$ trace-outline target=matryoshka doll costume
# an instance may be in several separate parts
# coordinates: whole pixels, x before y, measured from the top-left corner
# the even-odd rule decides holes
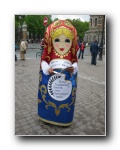
[[[77,74],[78,70],[77,61],[77,57],[76,55],[78,47],[77,46],[77,34],[76,30],[73,26],[72,24],[67,21],[63,20],[59,20],[49,25],[45,33],[44,40],[44,49],[43,54],[41,60],[39,76],[39,80],[38,101],[38,115],[41,120],[45,122],[57,125],[64,126],[68,126],[72,124],[74,113],[74,109],[76,97],[77,81]],[[70,68],[68,67],[73,67],[74,69],[73,73],[72,74],[65,68]],[[49,74],[49,68],[53,68],[54,70],[54,74]]]

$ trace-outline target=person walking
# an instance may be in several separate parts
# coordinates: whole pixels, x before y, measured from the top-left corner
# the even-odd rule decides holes
[[[44,46],[44,38],[43,38],[40,43],[40,46],[43,54]]]
[[[15,43],[15,52],[18,48],[18,47]],[[15,53],[15,61],[17,61],[17,55]]]
[[[78,43],[79,49],[81,44],[79,40],[78,39]]]
[[[80,57],[80,55],[82,60],[83,58],[85,46],[83,41],[80,45],[80,51],[78,56],[78,60]],[[82,53],[82,57],[81,55]]]
[[[27,49],[25,42],[22,40],[20,42],[20,56],[21,60],[25,60],[26,49]]]
[[[90,49],[90,51],[92,56],[91,63],[91,65],[96,65],[96,60],[99,48],[98,47],[97,41],[96,40],[91,44]]]

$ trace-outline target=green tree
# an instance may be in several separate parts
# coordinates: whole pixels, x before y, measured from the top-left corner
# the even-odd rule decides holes
[[[24,21],[25,15],[15,15],[15,41],[16,43],[19,42],[20,38],[20,31],[18,31],[18,28],[22,25]]]
[[[79,19],[75,19],[71,20],[69,19],[65,19],[67,20],[76,28],[78,36],[81,41],[83,41],[84,35],[84,34],[88,29],[89,31],[89,22],[85,22],[87,21],[83,22]]]
[[[48,18],[48,22],[47,27],[50,23],[51,25],[52,19],[51,21],[51,16],[49,15],[50,16],[45,15],[28,15],[25,17],[25,21],[27,25],[28,29],[28,30],[31,34],[32,32],[34,36],[36,34],[41,36],[42,38],[44,36],[45,28],[43,24],[43,20],[45,16],[49,17]]]
[[[19,15],[15,15],[15,31],[17,34],[19,24],[21,24],[22,25],[24,21],[25,21],[27,25],[27,31],[28,29],[29,33],[33,33],[33,36],[37,35],[40,37],[38,38],[43,38],[44,36],[45,28],[51,24],[52,22],[51,15]],[[65,19],[67,20],[76,28],[78,35],[79,38],[82,42],[84,35],[84,31],[85,33],[88,29],[89,31],[89,22],[83,22],[79,19],[75,19],[71,20],[72,19]],[[43,20],[45,16],[49,17],[48,18],[48,23],[46,27],[44,27],[43,22]],[[56,17],[53,21],[53,22],[59,19],[57,18]]]
[[[60,19],[56,18],[52,21],[54,22]]]
[[[25,21],[27,25],[27,31],[28,29],[29,33],[32,33],[34,38],[35,35],[38,35],[40,39],[41,38],[45,35],[44,34],[45,28],[43,24],[43,20],[45,16],[49,17],[48,18],[48,22],[47,26],[52,23],[51,16],[51,15],[15,15],[15,32],[17,32],[19,25],[20,23],[21,27],[24,21]]]

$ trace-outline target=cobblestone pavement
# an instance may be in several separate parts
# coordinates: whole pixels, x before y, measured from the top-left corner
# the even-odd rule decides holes
[[[39,71],[40,59],[35,57],[35,53],[40,49],[38,44],[34,50],[28,48],[25,61],[19,61],[19,52],[17,52],[18,59],[15,63],[15,135],[34,135],[38,136],[57,135],[65,135],[88,136],[106,136],[106,110],[105,87],[106,83],[105,78],[105,58],[103,55],[103,61],[97,61],[98,64],[95,66],[90,64],[91,58],[90,54],[89,56],[85,55],[83,59],[79,59],[78,63],[79,69],[78,80],[77,97],[75,105],[74,117],[72,125],[68,127],[64,127],[56,126],[44,123],[38,119],[37,110],[37,104],[38,102],[37,97],[39,77]],[[35,47],[35,45],[32,46]]]

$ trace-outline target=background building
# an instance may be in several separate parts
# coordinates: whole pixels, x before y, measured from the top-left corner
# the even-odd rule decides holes
[[[97,40],[100,45],[102,38],[103,38],[103,45],[105,44],[105,23],[103,22],[104,16],[102,15],[90,15],[89,28],[89,30],[85,32],[84,38],[84,42],[89,44],[90,45],[92,41]],[[102,36],[102,31],[103,33],[103,37]],[[104,28],[103,30],[103,26],[104,24]]]

